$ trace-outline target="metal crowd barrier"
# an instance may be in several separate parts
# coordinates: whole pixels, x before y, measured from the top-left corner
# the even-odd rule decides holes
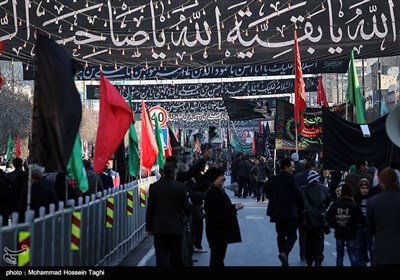
[[[39,217],[35,218],[33,211],[25,212],[25,223],[18,223],[18,213],[12,213],[10,226],[0,227],[0,246],[2,257],[0,261],[0,266],[114,266],[120,264],[125,257],[146,237],[145,226],[145,202],[149,185],[155,181],[156,177],[148,177],[118,187],[105,190],[89,197],[79,198],[76,205],[74,200],[69,200],[66,205],[61,201],[56,212],[54,203],[50,205],[49,213],[45,214],[45,207],[40,208]],[[3,218],[0,215],[0,226]]]

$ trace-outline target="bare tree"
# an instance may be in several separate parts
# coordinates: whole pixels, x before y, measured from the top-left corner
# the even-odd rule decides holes
[[[4,79],[4,83],[0,90],[0,153],[5,154],[7,148],[8,134],[11,133],[12,139],[15,146],[16,136],[19,135],[21,140],[21,151],[24,158],[28,156],[28,141],[31,129],[32,105],[32,82],[27,82],[22,80],[22,64],[10,62],[2,62],[0,68]]]
[[[86,140],[90,142],[95,142],[98,124],[98,110],[94,109],[93,106],[92,106],[85,104],[82,107],[82,117],[80,129],[80,135],[83,140]]]

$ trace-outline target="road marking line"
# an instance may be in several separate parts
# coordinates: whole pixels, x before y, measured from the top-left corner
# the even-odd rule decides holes
[[[140,261],[137,265],[138,266],[143,267],[141,266],[146,266],[148,261],[155,255],[155,250],[153,246]]]
[[[255,220],[262,219],[266,219],[262,216],[256,215],[247,215],[246,214],[245,219],[251,219]]]

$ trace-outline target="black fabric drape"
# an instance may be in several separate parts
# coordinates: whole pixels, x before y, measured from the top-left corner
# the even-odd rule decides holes
[[[241,100],[230,97],[222,93],[222,97],[228,113],[229,117],[231,121],[247,120],[256,119],[260,119],[258,118],[264,119],[270,115],[270,111],[269,107],[263,105],[253,101],[245,100]]]
[[[125,184],[127,177],[126,159],[125,152],[126,149],[125,148],[124,140],[123,138],[120,144],[114,154],[114,166],[115,166],[114,170],[116,170],[120,175],[120,185]],[[115,163],[116,160],[116,165]]]
[[[36,163],[43,166],[48,170],[61,171],[65,172],[67,163],[72,152],[73,147],[80,124],[82,108],[81,103],[80,96],[75,86],[73,78],[75,73],[72,61],[64,49],[52,40],[42,35],[38,35],[36,45],[36,64],[33,112],[32,119],[32,140],[30,152],[30,157],[31,163]]]
[[[254,132],[254,135],[256,143],[255,147],[255,151],[257,155],[264,155],[265,153],[265,143],[266,139],[263,134],[256,132]]]
[[[360,125],[346,121],[328,110],[324,108],[323,113],[324,128],[323,137],[323,160],[325,169],[336,170],[348,170],[350,165],[354,163],[356,159],[369,159],[374,161],[374,164],[379,170],[390,165],[390,160],[400,156],[400,149],[390,141],[386,133],[385,127],[386,115],[368,124],[371,135],[371,137],[363,137]]]

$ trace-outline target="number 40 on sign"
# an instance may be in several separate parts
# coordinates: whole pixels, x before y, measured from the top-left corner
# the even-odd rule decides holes
[[[153,127],[155,127],[155,118],[157,117],[159,123],[161,127],[166,127],[166,124],[168,120],[168,114],[166,110],[162,107],[158,106],[154,106],[149,109],[150,116]]]

